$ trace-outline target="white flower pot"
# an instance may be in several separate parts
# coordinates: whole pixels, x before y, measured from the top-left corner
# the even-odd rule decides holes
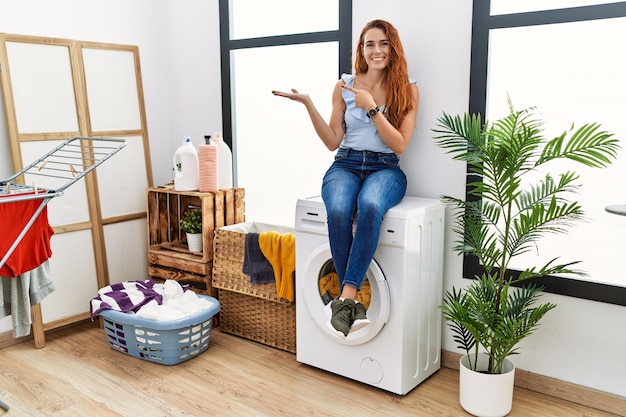
[[[511,410],[512,406],[515,366],[510,360],[506,359],[503,365],[502,374],[488,374],[483,372],[487,370],[488,364],[488,359],[487,355],[482,353],[478,355],[478,364],[477,371],[474,371],[469,368],[469,359],[467,355],[463,356],[460,361],[460,378],[459,382],[460,404],[466,411],[475,416],[480,417],[502,417],[507,415]]]
[[[202,252],[203,246],[203,244],[202,233],[186,233],[187,241],[189,250],[192,252]]]

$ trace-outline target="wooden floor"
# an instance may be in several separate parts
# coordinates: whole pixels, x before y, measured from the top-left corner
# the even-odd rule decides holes
[[[112,350],[106,342],[103,330],[93,323],[84,324],[46,334],[46,347],[37,350],[31,341],[0,349],[0,399],[11,407],[7,413],[0,410],[0,415],[25,417],[52,416],[102,417],[217,416],[342,416],[445,417],[468,416],[458,404],[458,372],[445,367],[405,396],[400,396],[298,363],[292,354],[220,332],[218,327],[213,330],[209,349],[197,357],[178,365],[168,366],[150,363]],[[610,414],[525,390],[516,388],[511,417],[615,417]]]

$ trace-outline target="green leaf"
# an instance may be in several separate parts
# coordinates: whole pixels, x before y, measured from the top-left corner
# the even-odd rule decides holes
[[[562,158],[566,158],[583,164],[590,167],[605,167],[611,163],[616,158],[619,147],[619,140],[613,138],[613,134],[600,130],[600,125],[596,123],[582,125],[582,127],[574,131],[567,131],[547,143],[537,163],[539,165],[553,159]],[[571,134],[568,139],[569,132]]]

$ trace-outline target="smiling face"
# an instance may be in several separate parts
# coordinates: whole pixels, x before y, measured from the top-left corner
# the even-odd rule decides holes
[[[386,68],[389,57],[390,44],[385,33],[382,29],[374,27],[370,29],[365,33],[362,47],[363,55],[367,64],[370,69],[382,70]]]
[[[366,24],[361,32],[355,51],[354,64],[354,70],[355,74],[362,74],[367,72],[370,68],[378,71],[382,70],[387,73],[387,77],[394,79],[397,85],[404,82],[408,77],[404,53],[397,29],[388,22],[379,19],[371,21]]]

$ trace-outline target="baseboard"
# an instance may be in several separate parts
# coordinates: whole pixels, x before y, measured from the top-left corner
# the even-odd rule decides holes
[[[626,416],[626,398],[590,388],[533,373],[516,368],[515,375],[515,386],[548,395],[582,405],[621,416]],[[462,355],[452,352],[446,351],[442,351],[442,359],[441,363],[444,367],[457,370],[459,369],[459,361]]]
[[[30,335],[17,338],[13,338],[12,330],[11,331],[0,334],[0,349],[2,349],[14,345],[25,342],[29,340],[33,340],[33,336],[31,333]]]
[[[88,311],[87,313],[82,313],[54,321],[43,324],[43,328],[44,332],[48,332],[79,324],[89,320],[90,318]],[[30,335],[17,338],[13,338],[13,331],[9,331],[4,333],[0,334],[0,349],[28,341],[34,339],[32,330]]]

